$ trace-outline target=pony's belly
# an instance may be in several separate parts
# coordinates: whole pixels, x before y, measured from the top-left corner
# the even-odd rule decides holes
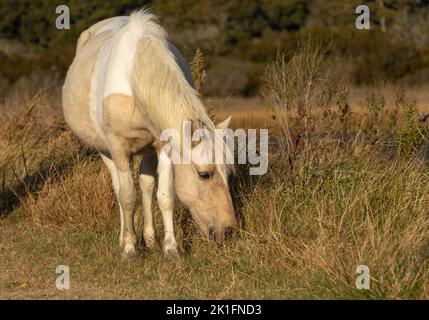
[[[72,131],[82,142],[88,146],[96,149],[100,151],[106,152],[108,148],[104,140],[100,136],[95,129],[89,115],[89,107],[88,103],[79,99],[73,99],[63,98],[63,111],[65,119],[68,125]]]

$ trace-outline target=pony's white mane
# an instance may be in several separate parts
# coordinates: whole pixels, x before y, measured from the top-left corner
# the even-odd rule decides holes
[[[128,23],[124,28],[128,28],[133,34],[137,35],[138,42],[131,79],[136,102],[141,111],[146,114],[156,129],[161,131],[165,129],[177,129],[181,134],[183,122],[188,119],[199,127],[203,126],[211,132],[213,139],[215,135],[215,127],[199,97],[198,92],[194,89],[189,69],[180,53],[169,43],[166,31],[159,25],[157,17],[143,10],[131,14]],[[233,166],[228,164],[224,169],[234,172]],[[176,146],[182,147],[182,141],[173,141]],[[229,152],[226,145],[221,141],[224,152]]]
[[[125,27],[139,35],[132,76],[134,95],[138,106],[145,113],[158,130],[169,129],[181,130],[183,121],[188,120],[195,121],[213,132],[215,127],[199,97],[196,91],[186,77],[185,73],[188,68],[180,59],[168,40],[166,31],[159,25],[157,17],[143,10],[131,14],[129,21]]]

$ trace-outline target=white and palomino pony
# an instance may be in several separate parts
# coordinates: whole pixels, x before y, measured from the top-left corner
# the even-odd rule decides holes
[[[118,199],[121,220],[120,241],[123,258],[136,253],[136,239],[133,214],[136,196],[132,172],[133,155],[142,154],[142,160],[140,165],[139,178],[143,201],[143,236],[148,247],[155,245],[155,234],[153,220],[152,201],[156,175],[158,179],[157,199],[164,223],[163,249],[167,257],[174,260],[179,259],[173,225],[173,214],[175,194],[184,205],[188,207],[195,222],[206,234],[221,238],[237,225],[228,184],[231,165],[192,160],[189,164],[178,164],[171,160],[171,153],[164,152],[160,134],[167,129],[175,129],[182,134],[183,122],[188,121],[212,131],[229,127],[230,118],[215,127],[193,86],[191,73],[182,55],[168,40],[165,32],[153,15],[142,11],[124,17],[114,17],[97,23],[82,33],[78,41],[75,58],[68,72],[63,89],[63,108],[65,119],[72,130],[83,142],[99,151],[103,160],[110,171],[114,190]],[[206,144],[201,142],[192,148],[192,158],[198,149],[199,154]]]

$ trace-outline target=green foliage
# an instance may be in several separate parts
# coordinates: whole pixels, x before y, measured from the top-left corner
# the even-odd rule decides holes
[[[73,28],[69,31],[58,32],[54,27],[56,18],[55,9],[58,3],[53,0],[39,2],[24,0],[17,2],[13,0],[3,0],[0,9],[0,15],[5,18],[0,21],[0,35],[9,38],[17,38],[26,43],[34,44],[45,48],[55,46],[77,37],[85,28],[98,21],[108,17],[125,14],[145,6],[149,7],[169,24],[177,28],[195,28],[198,24],[222,23],[226,26],[223,31],[227,32],[227,42],[233,43],[241,39],[250,39],[256,35],[260,35],[265,28],[277,30],[296,30],[303,26],[307,12],[305,4],[301,1],[293,0],[286,1],[250,0],[245,2],[237,1],[210,1],[198,2],[187,0],[155,0],[151,1],[143,0],[92,0],[86,1],[66,0],[61,3],[69,6],[71,11],[71,21]]]
[[[355,25],[355,8],[362,2],[358,0],[306,1],[298,0],[209,0],[203,1],[179,0],[65,0],[60,3],[69,6],[71,11],[71,29],[58,31],[55,27],[57,1],[2,0],[0,7],[0,38],[17,39],[41,56],[36,59],[21,58],[23,65],[32,64],[27,70],[56,70],[64,74],[74,54],[76,40],[81,32],[96,22],[108,17],[127,14],[136,9],[147,7],[160,17],[172,40],[189,60],[199,46],[209,63],[219,58],[237,62],[234,72],[244,72],[246,85],[237,92],[232,87],[229,93],[248,94],[257,93],[265,65],[274,57],[277,51],[293,53],[299,43],[310,36],[322,43],[331,43],[329,55],[340,56],[347,64],[352,81],[359,85],[372,83],[380,78],[394,82],[403,79],[412,82],[427,80],[429,72],[429,34],[427,30],[429,11],[429,0],[412,1],[408,0],[371,0],[366,2],[371,11],[371,30],[356,30]],[[9,71],[14,67],[6,67],[3,63],[0,67],[0,74],[13,81],[17,76]],[[209,65],[206,72],[218,74],[220,78],[226,78],[230,70],[211,72]],[[19,75],[22,67],[17,65]],[[217,83],[221,83],[220,79],[213,79]]]
[[[76,41],[81,32],[96,22],[108,17],[128,14],[132,11],[144,7],[148,7],[161,18],[162,23],[170,33],[172,39],[188,58],[192,57],[197,47],[201,47],[208,60],[212,57],[223,56],[235,57],[244,63],[237,68],[244,71],[246,85],[240,89],[240,94],[253,94],[257,92],[263,64],[276,50],[278,44],[287,42],[287,32],[297,30],[303,26],[308,13],[305,3],[297,0],[279,0],[275,1],[259,0],[240,1],[214,0],[199,2],[187,0],[90,0],[86,1],[66,0],[61,3],[69,6],[71,18],[71,29],[58,31],[55,27],[55,9],[58,3],[53,0],[38,2],[27,0],[18,1],[12,0],[3,0],[0,6],[0,16],[6,17],[0,21],[0,38],[14,38],[35,49],[41,57],[34,59],[20,58],[28,68],[18,67],[19,72],[12,73],[13,66],[0,66],[0,74],[13,81],[25,72],[29,73],[35,70],[54,69],[64,74],[74,54]],[[215,30],[213,34],[205,35],[205,29]],[[261,65],[256,67],[247,61],[257,62]],[[247,70],[244,66],[253,66]],[[190,35],[183,38],[183,34]],[[283,35],[277,40],[279,34]],[[226,73],[219,76],[225,77]]]
[[[261,7],[264,14],[266,16],[271,28],[278,30],[282,30],[286,29],[291,30],[298,30],[303,24],[308,13],[308,10],[304,2],[300,0],[292,0],[288,1],[280,0],[261,0]]]
[[[135,8],[144,4],[144,1],[122,0],[90,0],[86,1],[72,0],[65,0],[60,3],[69,6],[70,12],[71,23],[73,27],[69,30],[64,30],[60,31],[55,28],[55,21],[58,15],[54,11],[59,4],[58,1],[52,0],[39,1],[23,0],[18,1],[12,0],[3,0],[0,9],[0,16],[7,18],[0,20],[0,35],[9,38],[17,38],[27,44],[31,44],[41,48],[52,48],[68,43],[76,41],[80,33],[94,23],[102,19],[109,17],[128,13]]]

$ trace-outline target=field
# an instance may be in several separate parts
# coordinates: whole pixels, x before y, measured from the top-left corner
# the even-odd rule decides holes
[[[178,204],[175,220],[182,261],[175,265],[163,257],[160,245],[162,226],[157,210],[158,249],[150,252],[141,244],[139,257],[132,261],[121,261],[117,240],[119,231],[118,209],[110,183],[108,172],[96,154],[79,143],[64,123],[60,107],[61,80],[54,77],[24,78],[2,92],[0,104],[0,298],[111,299],[139,298],[144,299],[247,299],[331,298],[338,299],[429,299],[429,206],[426,127],[423,117],[429,99],[425,88],[370,87],[351,90],[348,108],[334,102],[328,108],[314,107],[306,117],[294,109],[275,110],[268,100],[235,98],[207,98],[206,102],[220,119],[232,112],[235,127],[270,127],[269,171],[264,175],[249,177],[247,167],[238,166],[232,189],[234,201],[241,221],[241,230],[230,242],[220,245],[208,241],[198,233],[186,211]],[[58,290],[55,286],[57,265],[70,266],[71,282],[69,290]],[[357,265],[369,266],[371,283],[369,290],[360,290],[355,287]],[[136,220],[141,227],[141,205],[138,201]],[[284,136],[284,119],[288,120],[289,136]],[[284,141],[290,137],[293,144],[293,154]]]

